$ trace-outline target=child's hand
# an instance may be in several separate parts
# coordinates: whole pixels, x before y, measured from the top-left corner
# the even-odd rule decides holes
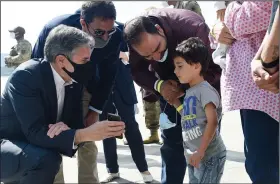
[[[193,153],[189,159],[189,164],[195,167],[195,168],[199,168],[199,164],[204,156],[204,152],[195,152],[194,155]]]

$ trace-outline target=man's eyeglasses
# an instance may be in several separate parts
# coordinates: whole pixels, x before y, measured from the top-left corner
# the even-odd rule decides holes
[[[110,36],[116,32],[116,28],[114,27],[112,28],[114,29],[112,29],[108,31],[107,31],[100,29],[94,29],[89,26],[89,24],[87,24],[88,29],[90,33],[91,34],[97,37],[101,37],[106,33]],[[92,32],[91,30],[93,30],[93,34]]]

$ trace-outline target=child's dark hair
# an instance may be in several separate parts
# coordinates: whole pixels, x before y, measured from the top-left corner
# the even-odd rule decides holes
[[[209,62],[210,54],[207,47],[204,44],[202,40],[197,37],[193,37],[183,41],[177,45],[174,58],[180,56],[178,57],[182,57],[188,64],[195,64],[199,63],[201,64],[201,68],[200,75],[202,75],[203,76],[206,72],[207,71]]]

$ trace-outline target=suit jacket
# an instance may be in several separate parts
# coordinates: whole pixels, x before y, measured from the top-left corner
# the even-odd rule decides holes
[[[61,117],[61,121],[68,125],[72,129],[63,132],[53,138],[47,137],[48,125],[56,123],[57,113],[57,101],[56,88],[51,67],[49,62],[41,60],[29,60],[18,67],[11,75],[8,80],[1,98],[1,114],[0,139],[4,139],[24,141],[48,149],[52,149],[57,151],[64,155],[71,156],[75,153],[73,149],[73,144],[75,133],[75,129],[84,127],[83,123],[82,106],[82,85],[77,83],[65,87],[65,96],[64,105]]]
[[[95,48],[91,55],[91,60],[95,64],[92,70],[93,79],[89,81],[87,88],[88,92],[92,94],[90,105],[97,109],[102,111],[104,105],[112,89],[112,86],[116,76],[118,65],[119,58],[120,46],[122,35],[121,31],[117,28],[116,32],[112,35],[111,39],[107,45],[103,48]],[[34,47],[31,58],[44,58],[44,47],[46,39],[50,31],[55,27],[61,24],[77,28],[82,29],[80,22],[80,9],[73,14],[69,14],[56,17],[47,23],[42,30]]]
[[[119,61],[118,70],[115,83],[114,90],[118,90],[118,92],[119,92],[123,102],[129,105],[132,105],[138,103],[137,98],[137,97],[133,81],[133,78],[132,78],[130,65],[125,65],[120,59]],[[123,38],[122,39],[120,50],[123,52],[127,52],[128,50],[127,45]],[[124,25],[124,24],[116,21],[117,27],[122,33]]]
[[[114,90],[118,90],[122,98],[122,101],[127,104],[130,105],[138,104],[137,97],[133,81],[131,73],[131,70],[129,65],[125,65],[121,62],[119,65],[118,73],[117,74],[115,84],[116,82]]]

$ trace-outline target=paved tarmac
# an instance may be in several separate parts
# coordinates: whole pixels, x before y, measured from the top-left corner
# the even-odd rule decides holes
[[[243,140],[244,142],[241,126],[240,120],[239,111],[236,111],[225,114],[222,123],[221,133],[228,150],[228,154],[224,172],[221,182],[224,183],[250,183],[250,180],[245,170],[244,165]],[[121,179],[119,179],[111,183],[143,183],[142,178],[135,165],[132,159],[129,147],[124,145],[122,141],[118,139],[118,153]],[[149,145],[145,145],[145,149],[147,161],[149,166],[149,170],[152,174],[155,180],[154,184],[155,183],[159,183],[161,176],[161,168],[160,145],[154,144]],[[71,158],[63,157],[64,167],[64,174],[66,183],[77,183],[78,179],[77,174],[77,162],[76,158]],[[105,178],[107,174],[102,143],[100,140],[97,144],[99,153],[98,154],[98,169],[100,181]],[[149,131],[146,129],[144,121],[143,112],[143,108],[141,100],[141,95],[137,86],[136,89],[139,103],[138,105],[140,112],[136,116],[137,121],[138,121],[141,133],[144,138],[149,135]],[[7,77],[2,75],[1,80],[1,93],[5,85]],[[184,183],[188,183],[188,176],[186,171]]]

